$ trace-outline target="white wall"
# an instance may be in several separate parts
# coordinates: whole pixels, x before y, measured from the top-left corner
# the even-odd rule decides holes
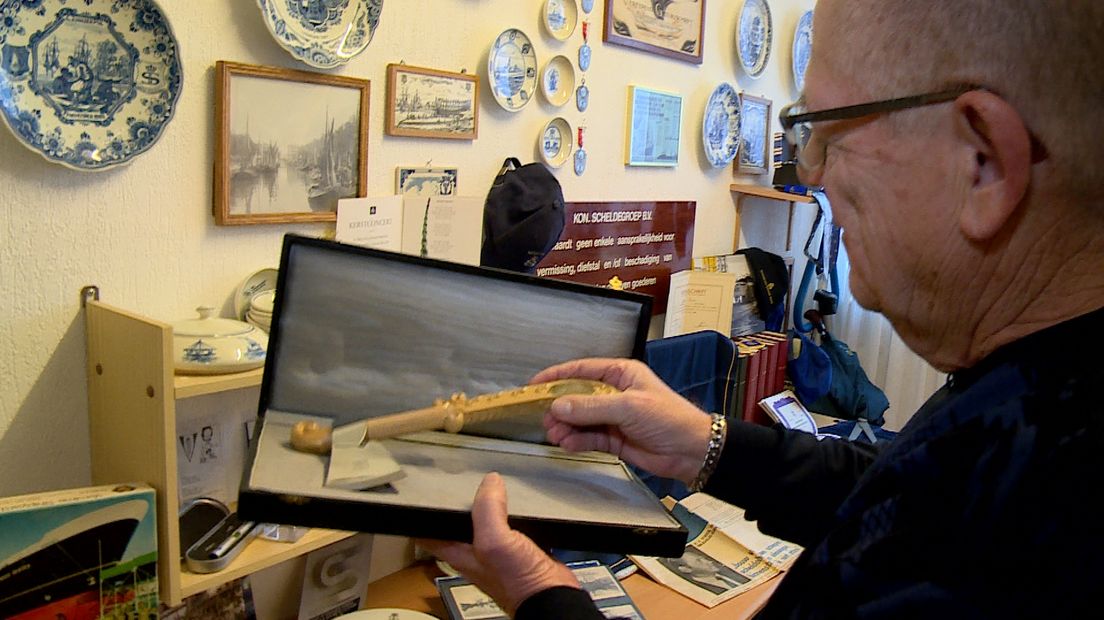
[[[223,60],[305,69],[271,39],[254,0],[160,0],[181,45],[185,84],[176,115],[157,144],[128,166],[100,173],[75,172],[50,163],[23,147],[8,130],[0,133],[0,352],[0,496],[90,483],[86,409],[84,328],[77,292],[86,284],[98,284],[106,302],[163,320],[189,317],[198,304],[215,304],[229,315],[231,293],[246,274],[278,262],[280,236],[289,231],[318,235],[332,228],[326,225],[216,226],[210,212],[214,138],[213,63]],[[568,200],[695,200],[698,205],[694,253],[700,255],[732,251],[736,204],[727,187],[737,178],[730,169],[713,170],[703,157],[700,134],[701,112],[709,92],[722,80],[775,101],[775,110],[795,96],[789,69],[792,32],[799,15],[812,6],[812,0],[772,0],[775,28],[772,58],[764,76],[754,81],[738,71],[732,35],[741,1],[709,0],[703,65],[696,66],[601,42],[602,0],[590,16],[593,63],[587,77],[592,103],[585,115],[569,105],[557,110],[539,99],[514,115],[497,107],[483,82],[479,140],[468,142],[384,137],[385,65],[397,62],[457,71],[463,68],[484,76],[488,45],[506,27],[521,27],[534,40],[541,65],[557,52],[574,58],[582,41],[580,28],[567,43],[556,42],[544,33],[538,18],[542,0],[387,0],[376,36],[366,51],[336,73],[372,80],[369,159],[369,194],[392,194],[396,165],[458,164],[461,193],[483,196],[505,155],[534,161],[537,133],[556,114],[588,127],[589,171],[577,178],[568,166],[556,172]],[[685,97],[681,162],[677,169],[630,169],[622,165],[626,87],[630,83],[678,92]],[[756,231],[749,243],[780,251],[786,223],[785,209],[776,203],[754,201],[745,208],[744,223]]]

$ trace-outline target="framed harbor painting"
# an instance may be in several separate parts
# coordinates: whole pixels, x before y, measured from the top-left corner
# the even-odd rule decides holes
[[[760,174],[768,172],[771,159],[771,100],[741,92],[741,141],[737,164],[737,172],[741,173]]]
[[[655,0],[648,2],[637,0],[606,0],[603,38],[605,42],[628,47],[700,65],[702,60],[706,0]]]
[[[479,89],[478,76],[473,74],[449,72],[400,64],[389,64],[388,68],[386,108],[386,135],[398,136],[472,140],[478,138],[478,101]]]
[[[219,61],[216,66],[216,145],[214,213],[218,225],[232,225],[322,221],[335,221],[338,199],[366,196],[367,186],[369,80],[279,68]]]

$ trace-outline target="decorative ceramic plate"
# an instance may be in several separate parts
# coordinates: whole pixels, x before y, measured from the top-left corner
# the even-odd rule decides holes
[[[736,45],[740,64],[750,77],[757,78],[762,74],[769,60],[773,35],[773,30],[771,12],[766,0],[746,0],[740,12],[736,34]]]
[[[158,139],[175,112],[183,81],[178,45],[163,11],[154,0],[0,0],[0,115],[19,140],[49,160],[78,170],[100,170],[122,164],[149,149]]]
[[[558,55],[550,60],[542,72],[541,89],[547,101],[557,107],[561,106],[571,98],[575,90],[575,71],[571,62],[566,56]]]
[[[519,29],[507,29],[496,38],[488,55],[488,77],[492,94],[497,102],[508,111],[517,111],[524,107],[534,96],[537,86],[537,60],[535,52],[529,37]]]
[[[555,168],[562,166],[570,157],[572,149],[572,139],[571,128],[568,122],[562,117],[557,117],[545,125],[540,135],[539,150],[542,160],[548,165]]]
[[[268,28],[278,43],[294,57],[311,66],[326,69],[343,64],[364,50],[370,43],[380,19],[383,0],[257,0]]]
[[[396,608],[377,608],[357,611],[337,617],[333,620],[436,620],[435,616],[412,610]]]
[[[737,155],[741,139],[741,110],[740,97],[734,88],[728,83],[722,83],[714,89],[707,102],[703,119],[702,133],[704,150],[709,161],[715,167],[723,167],[731,163]]]
[[[795,31],[792,47],[792,70],[794,83],[798,91],[803,91],[805,74],[811,54],[813,19],[813,11],[808,11],[799,18]]]
[[[234,314],[237,319],[244,321],[254,296],[265,291],[275,291],[277,282],[278,272],[276,268],[264,268],[254,272],[245,278],[235,291],[233,298]]]
[[[567,40],[571,35],[576,27],[578,19],[578,11],[574,0],[545,0],[542,12],[542,20],[547,30],[552,37],[561,41]]]

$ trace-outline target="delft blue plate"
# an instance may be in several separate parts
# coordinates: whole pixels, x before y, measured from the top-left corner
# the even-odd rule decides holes
[[[567,40],[576,28],[578,16],[575,0],[545,0],[543,11],[543,21],[549,34],[559,41]]]
[[[741,108],[739,95],[729,83],[722,83],[714,89],[707,102],[703,119],[703,145],[707,158],[714,167],[722,167],[731,163],[737,155],[740,143],[741,129]]]
[[[487,73],[491,91],[497,103],[510,112],[521,110],[533,97],[537,88],[537,60],[534,48],[528,36],[519,29],[507,29],[496,38],[488,55],[488,69]]]
[[[381,16],[383,0],[257,0],[266,24],[276,41],[294,57],[313,67],[327,69],[343,64],[363,51],[370,43]]]
[[[0,115],[19,140],[49,160],[78,170],[99,170],[122,164],[151,148],[174,114],[183,83],[178,45],[163,12],[154,0],[0,0]]]
[[[795,85],[798,91],[803,91],[805,74],[811,53],[813,22],[813,11],[808,11],[800,17],[795,30],[792,48],[792,72]]]
[[[546,124],[541,132],[538,148],[542,161],[549,166],[555,168],[561,167],[570,157],[573,145],[573,138],[570,124],[563,117],[557,117]]]
[[[771,12],[767,0],[746,0],[740,12],[736,36],[736,43],[739,61],[744,70],[750,77],[757,78],[762,74],[769,60],[773,35],[773,30]]]

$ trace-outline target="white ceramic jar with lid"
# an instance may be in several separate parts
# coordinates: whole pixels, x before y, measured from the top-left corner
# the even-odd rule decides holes
[[[196,308],[200,318],[173,321],[174,338],[173,352],[176,372],[182,374],[219,374],[245,371],[263,366],[265,361],[268,339],[267,334],[250,323],[215,316],[215,308],[203,306]]]

